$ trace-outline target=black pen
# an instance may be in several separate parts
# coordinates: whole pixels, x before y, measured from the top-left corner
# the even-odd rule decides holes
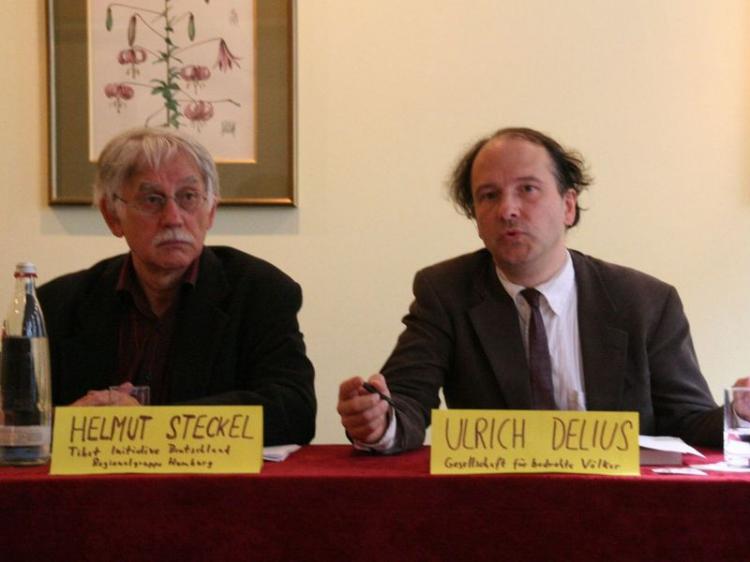
[[[366,391],[370,393],[379,395],[381,399],[385,400],[393,409],[398,411],[398,408],[395,403],[391,397],[384,394],[371,384],[365,381],[362,386]]]

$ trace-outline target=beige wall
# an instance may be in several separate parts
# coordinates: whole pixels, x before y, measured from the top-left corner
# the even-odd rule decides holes
[[[455,213],[443,195],[443,182],[459,151],[475,138],[500,126],[522,124],[542,129],[585,153],[597,182],[583,200],[590,209],[569,239],[571,247],[646,271],[675,284],[684,300],[701,363],[716,398],[724,385],[750,372],[750,138],[750,2],[746,0],[407,0],[299,0],[297,12],[299,209],[222,209],[208,242],[232,245],[275,262],[302,283],[306,295],[301,321],[315,366],[320,407],[317,443],[343,441],[335,410],[336,385],[344,377],[376,371],[392,347],[410,298],[410,281],[416,268],[478,247],[473,225]],[[108,234],[95,210],[48,207],[45,9],[43,0],[3,0],[0,4],[0,46],[5,54],[1,88],[0,154],[0,304],[9,302],[14,262],[25,258],[37,262],[42,281],[123,250],[122,243]]]

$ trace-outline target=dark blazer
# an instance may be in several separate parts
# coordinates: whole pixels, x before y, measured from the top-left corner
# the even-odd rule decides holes
[[[413,288],[415,299],[403,321],[406,327],[382,370],[399,409],[396,451],[421,446],[432,408],[439,407],[438,391],[442,387],[449,408],[484,409],[530,409],[531,393],[527,363],[515,304],[499,282],[491,255],[484,249],[431,266],[416,273]],[[648,275],[571,251],[577,284],[579,327],[587,410],[639,411],[641,434],[674,435],[698,445],[720,446],[722,436],[722,413],[713,400],[697,363],[686,318],[676,289]]]
[[[307,358],[297,319],[302,297],[299,285],[271,264],[229,247],[206,247],[200,258],[199,274],[194,288],[184,291],[177,315],[167,364],[169,373],[168,403],[263,405],[264,411],[264,444],[307,443],[314,437],[316,408],[313,366]],[[53,402],[57,405],[69,404],[93,389],[102,389],[122,381],[114,380],[117,362],[118,330],[126,306],[115,290],[125,254],[99,262],[88,270],[62,276],[40,287],[38,291],[46,321],[50,342]]]

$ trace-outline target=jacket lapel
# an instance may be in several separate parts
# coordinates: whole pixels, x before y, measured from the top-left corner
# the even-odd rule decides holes
[[[78,396],[68,396],[62,389],[59,394],[65,403],[79,398],[86,390],[103,389],[116,382],[117,371],[116,367],[119,319],[122,313],[122,307],[118,296],[114,290],[124,258],[111,261],[89,297],[84,300],[77,312],[76,327],[71,336],[62,342],[64,367],[61,372],[75,373],[75,381],[62,381],[62,386],[74,387],[74,391]]]
[[[184,297],[183,306],[177,317],[174,338],[170,351],[170,387],[169,396],[170,402],[179,402],[209,394],[212,369],[217,351],[220,346],[228,316],[219,306],[228,290],[228,285],[221,262],[209,248],[205,248],[202,255],[197,283]]]
[[[576,277],[578,304],[579,335],[580,339],[586,400],[586,409],[591,410],[617,410],[621,407],[627,363],[628,333],[617,326],[617,310],[598,272],[588,260],[580,253],[571,250]]]
[[[492,260],[487,253],[488,259],[484,270],[478,272],[475,285],[478,302],[468,310],[470,318],[484,352],[488,359],[503,396],[508,407],[523,409],[531,408],[531,395],[530,378],[522,340],[519,322],[515,305],[498,280]]]

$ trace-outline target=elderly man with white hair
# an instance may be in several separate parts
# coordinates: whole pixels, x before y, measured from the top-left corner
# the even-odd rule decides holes
[[[99,156],[95,185],[95,200],[112,234],[125,239],[130,252],[101,261],[88,269],[60,277],[38,288],[47,322],[51,355],[54,404],[98,405],[135,403],[128,393],[106,390],[112,386],[149,385],[152,404],[243,404],[264,406],[264,444],[308,443],[314,435],[316,407],[313,366],[307,357],[297,318],[302,299],[300,286],[275,266],[233,248],[204,246],[204,238],[213,224],[219,197],[218,175],[211,154],[196,141],[174,130],[142,128],[126,131],[110,141]]]

